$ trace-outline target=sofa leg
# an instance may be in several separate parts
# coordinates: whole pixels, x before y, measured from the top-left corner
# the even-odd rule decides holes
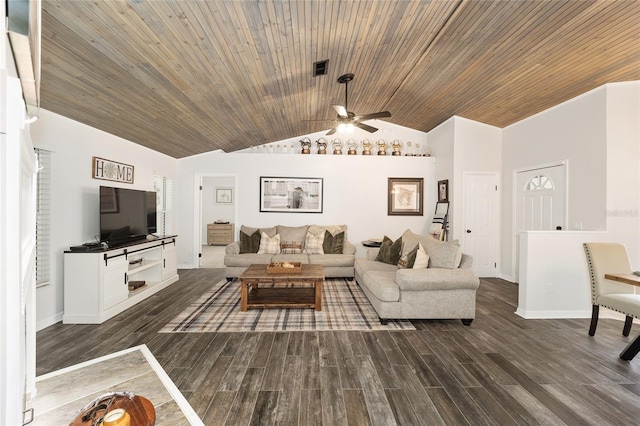
[[[473,320],[474,319],[461,319],[461,320],[463,324],[463,325],[467,326],[471,325],[471,324]]]
[[[354,277],[347,277],[348,282],[349,281],[353,281],[354,279]]]
[[[381,318],[379,319],[381,324],[383,325],[387,325],[389,321],[388,319],[383,319]]]
[[[226,279],[227,283],[228,283],[234,280],[234,278],[232,277],[226,277]]]

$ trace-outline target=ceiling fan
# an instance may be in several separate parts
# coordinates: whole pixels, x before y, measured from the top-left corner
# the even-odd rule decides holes
[[[355,74],[349,73],[341,76],[337,79],[338,83],[345,85],[345,102],[344,106],[338,105],[332,105],[332,106],[338,115],[336,119],[332,120],[303,120],[306,121],[333,121],[337,124],[325,135],[331,135],[339,131],[342,133],[352,133],[355,127],[357,127],[372,133],[377,131],[378,129],[372,126],[363,123],[363,121],[381,118],[391,117],[391,113],[388,111],[384,111],[366,114],[362,115],[358,115],[348,110],[348,83],[352,81]]]

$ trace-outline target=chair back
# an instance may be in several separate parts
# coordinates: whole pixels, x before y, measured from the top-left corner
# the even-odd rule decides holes
[[[626,248],[623,244],[615,243],[582,243],[584,247],[591,284],[591,289],[592,303],[596,304],[598,296],[602,294],[632,294],[636,292],[634,286],[606,279],[603,277],[607,273],[628,274],[632,273],[631,267]]]

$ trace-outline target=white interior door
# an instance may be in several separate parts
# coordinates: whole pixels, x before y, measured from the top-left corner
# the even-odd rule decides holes
[[[514,244],[514,272],[516,281],[519,281],[519,231],[535,230],[544,231],[566,229],[566,163],[549,166],[520,171],[516,174]]]
[[[464,178],[465,209],[463,242],[464,250],[467,254],[472,255],[474,260],[473,264],[474,272],[480,277],[497,277],[498,239],[499,207],[498,184],[498,173],[467,173]]]

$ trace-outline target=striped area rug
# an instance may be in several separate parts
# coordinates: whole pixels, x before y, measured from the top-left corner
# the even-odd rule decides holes
[[[313,309],[290,308],[286,309],[251,309],[246,312],[240,312],[240,286],[237,280],[230,282],[222,281],[216,284],[199,299],[161,329],[159,333],[186,332],[229,332],[252,331],[302,331],[325,330],[415,330],[410,321],[390,321],[385,325],[381,324],[375,311],[356,282],[343,279],[327,279],[323,286],[322,311],[317,312]]]

